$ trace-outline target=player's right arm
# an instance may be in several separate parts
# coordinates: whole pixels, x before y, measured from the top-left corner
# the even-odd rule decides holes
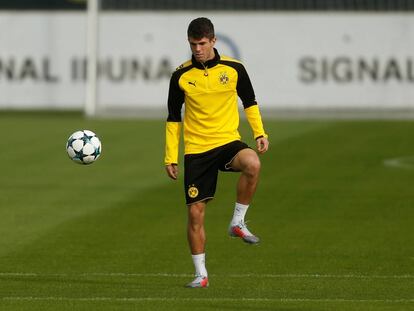
[[[177,164],[169,164],[165,166],[167,174],[170,178],[176,180],[178,177],[178,168]]]
[[[166,135],[165,152],[165,156],[164,163],[165,161],[166,171],[168,176],[173,179],[177,179],[178,173],[178,164],[179,144],[182,124],[181,115],[181,111],[184,100],[184,92],[180,88],[178,82],[179,76],[176,71],[172,76],[170,82],[168,100],[168,116],[166,124]]]

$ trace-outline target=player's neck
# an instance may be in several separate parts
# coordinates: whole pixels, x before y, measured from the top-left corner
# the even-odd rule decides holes
[[[215,59],[216,55],[214,49],[209,53],[209,57],[205,60],[203,61],[198,61],[204,66],[210,61]]]

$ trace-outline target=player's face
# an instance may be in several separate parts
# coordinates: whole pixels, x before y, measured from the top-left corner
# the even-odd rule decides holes
[[[211,39],[205,37],[200,39],[196,39],[189,37],[188,39],[192,53],[195,58],[198,62],[204,63],[209,60],[214,58],[215,54],[214,53],[214,46],[216,41],[215,37]]]

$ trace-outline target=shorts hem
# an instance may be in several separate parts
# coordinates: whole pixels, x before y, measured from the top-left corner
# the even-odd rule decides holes
[[[208,197],[201,199],[190,203],[186,203],[187,206],[189,206],[189,205],[201,202],[208,200],[209,201],[215,198],[213,197]]]
[[[243,150],[248,149],[253,149],[248,146],[244,148],[239,150],[231,159],[231,160],[224,165],[225,170],[231,171],[229,170],[231,170],[235,172],[240,172],[239,170],[237,171],[232,168],[231,164],[236,156]]]

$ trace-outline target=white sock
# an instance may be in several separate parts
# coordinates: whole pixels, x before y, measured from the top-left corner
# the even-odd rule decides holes
[[[235,225],[241,222],[244,222],[244,218],[246,213],[249,206],[250,205],[246,205],[236,202],[232,221],[231,222],[232,225]]]
[[[193,262],[195,267],[196,275],[207,276],[208,276],[207,271],[205,265],[205,253],[201,253],[203,254],[192,255]]]

